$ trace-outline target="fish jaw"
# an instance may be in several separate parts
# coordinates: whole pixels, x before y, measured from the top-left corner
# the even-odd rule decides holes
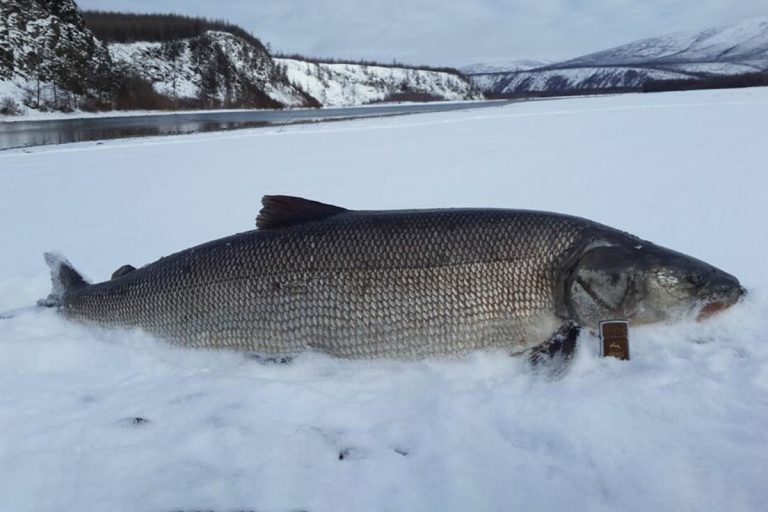
[[[700,322],[708,319],[728,309],[735,304],[744,300],[748,292],[745,288],[739,286],[737,292],[725,297],[720,297],[708,302],[701,307],[697,313],[696,320]]]

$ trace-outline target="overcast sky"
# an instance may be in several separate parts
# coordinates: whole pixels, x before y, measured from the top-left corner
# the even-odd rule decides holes
[[[458,66],[470,63],[522,59],[562,60],[644,38],[681,30],[700,29],[768,15],[768,0],[413,0],[77,0],[81,8],[138,12],[170,12],[226,19],[245,28],[276,50],[301,53],[311,56],[373,59],[387,62],[395,59],[405,63]]]

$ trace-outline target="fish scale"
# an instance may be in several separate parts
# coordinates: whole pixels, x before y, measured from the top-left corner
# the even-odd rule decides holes
[[[114,326],[139,327],[171,342],[188,347],[225,348],[274,355],[294,354],[310,348],[346,358],[392,357],[405,359],[493,348],[522,351],[545,340],[564,321],[555,314],[558,270],[591,222],[557,214],[512,210],[453,209],[410,211],[337,211],[291,222],[286,226],[245,232],[188,249],[104,282],[66,291],[59,309],[69,318]]]

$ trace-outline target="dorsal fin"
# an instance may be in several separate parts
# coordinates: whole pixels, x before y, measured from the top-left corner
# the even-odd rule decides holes
[[[293,196],[273,195],[267,195],[262,198],[262,208],[256,220],[256,226],[260,229],[278,229],[293,226],[307,222],[320,220],[348,211],[343,208]]]

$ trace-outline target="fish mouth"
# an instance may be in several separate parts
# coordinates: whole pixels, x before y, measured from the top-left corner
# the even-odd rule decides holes
[[[747,294],[747,290],[740,286],[732,296],[716,298],[708,301],[698,310],[696,318],[697,321],[703,321],[729,308],[733,305],[742,300]]]

